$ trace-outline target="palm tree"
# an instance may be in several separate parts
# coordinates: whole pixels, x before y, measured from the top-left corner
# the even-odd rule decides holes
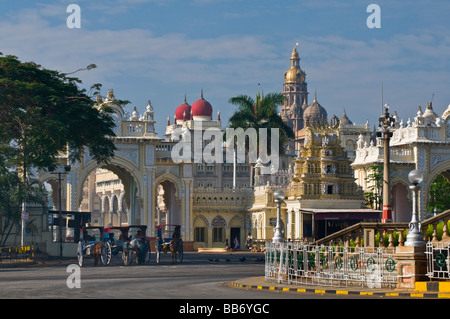
[[[268,138],[270,138],[270,129],[274,128],[278,128],[280,133],[279,135],[280,155],[284,154],[286,144],[289,138],[294,138],[294,133],[291,127],[286,124],[278,114],[278,106],[282,105],[285,97],[280,93],[270,93],[263,97],[258,93],[256,97],[256,100],[246,95],[239,95],[230,99],[230,103],[238,106],[238,110],[230,117],[230,128],[244,128],[242,129],[254,128],[258,135],[260,127],[268,129]],[[259,135],[258,136],[258,145],[259,143]]]
[[[257,142],[259,147],[260,142],[259,133],[259,128],[267,129],[267,136],[268,140],[266,145],[270,145],[271,129],[275,128],[279,129],[279,147],[278,154],[282,156],[285,152],[285,148],[289,138],[294,138],[294,133],[291,127],[286,124],[278,114],[278,107],[282,105],[284,101],[284,96],[280,93],[270,93],[263,97],[258,93],[256,96],[256,100],[249,96],[245,95],[239,95],[230,99],[229,102],[239,107],[238,108],[229,119],[230,123],[229,127],[234,129],[241,128],[244,130],[251,128],[255,129],[257,134]],[[248,150],[248,143],[246,143],[246,150]],[[268,156],[270,150],[268,148]]]

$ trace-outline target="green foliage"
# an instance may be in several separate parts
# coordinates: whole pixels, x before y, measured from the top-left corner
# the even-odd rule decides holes
[[[444,224],[445,223],[441,222],[440,223],[436,225],[436,233],[437,238],[439,241],[442,240],[443,232],[443,228]],[[429,224],[426,231],[426,238],[431,240],[433,238],[433,234],[434,230],[433,225]],[[447,224],[447,229],[450,229],[450,221],[448,221]]]
[[[447,179],[440,175],[434,179],[434,180],[430,188],[430,199],[427,207],[427,211],[440,213],[450,208],[450,183]]]
[[[375,165],[368,167],[368,173],[366,178],[366,182],[370,185],[364,195],[366,201],[366,205],[374,209],[380,209],[382,189],[383,169],[383,165]]]
[[[270,129],[275,128],[279,128],[279,136],[280,154],[284,154],[284,146],[286,145],[288,138],[294,138],[294,131],[284,122],[278,114],[278,106],[282,105],[285,97],[280,93],[270,93],[261,98],[259,94],[256,96],[256,100],[247,95],[241,95],[231,98],[229,102],[239,107],[238,109],[230,118],[230,128],[241,128],[245,130],[249,128],[254,128],[259,135],[259,128],[267,128],[268,130],[267,134],[268,140],[266,145],[271,145],[270,137],[271,139]],[[258,134],[258,143],[260,142]]]
[[[1,220],[0,245],[4,242],[12,227],[20,218],[20,204],[25,201],[43,204],[42,199],[45,195],[45,190],[38,182],[29,179],[31,168],[46,169],[55,169],[59,155],[68,151],[71,163],[81,158],[86,150],[98,163],[107,163],[114,154],[116,148],[113,142],[115,122],[109,112],[101,112],[94,108],[94,101],[85,90],[78,87],[80,80],[52,70],[47,70],[32,62],[20,62],[16,56],[3,56],[0,52],[0,216]],[[95,84],[91,90],[98,90],[101,85]]]
[[[86,147],[92,157],[99,162],[106,162],[114,155],[115,147],[111,139],[115,135],[113,130],[114,126],[113,118],[107,113],[99,111],[93,108],[94,100],[89,97],[84,89],[79,89],[78,85],[82,81],[51,70],[44,69],[33,63],[23,63],[13,56],[0,57],[0,134],[1,152],[9,155],[9,160],[17,167],[27,167],[47,168],[55,166],[57,155],[69,148],[71,161],[80,159]]]

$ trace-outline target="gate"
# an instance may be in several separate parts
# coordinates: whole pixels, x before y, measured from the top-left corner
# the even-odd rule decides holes
[[[450,263],[449,259],[450,243],[448,242],[428,242],[426,247],[427,261],[427,276],[432,279],[450,279],[449,273]]]

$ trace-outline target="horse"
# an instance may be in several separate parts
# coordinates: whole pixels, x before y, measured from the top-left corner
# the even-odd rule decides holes
[[[172,238],[172,239],[169,246],[170,246],[170,250],[172,255],[172,263],[177,263],[177,259],[178,251],[179,244],[180,242],[178,237],[174,237],[176,238]]]
[[[136,263],[139,264],[145,264],[146,255],[149,250],[150,250],[150,246],[149,241],[145,238],[146,239],[139,240],[135,240],[136,244],[134,250],[135,248],[136,258]]]
[[[98,266],[98,264],[99,258],[101,262],[101,260],[103,245],[103,243],[101,242],[96,242],[92,247],[91,253],[94,258],[94,266]]]
[[[134,251],[136,255],[136,263],[139,264],[144,264],[145,262],[146,255],[150,248],[149,240],[146,239],[142,240],[137,239],[133,239],[128,242],[125,243],[123,249],[123,254],[128,254],[130,250],[131,251]]]

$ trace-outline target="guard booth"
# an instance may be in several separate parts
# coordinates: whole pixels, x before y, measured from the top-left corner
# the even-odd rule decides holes
[[[48,229],[51,234],[51,240],[48,244],[47,250],[50,255],[59,256],[61,253],[61,249],[64,257],[76,256],[76,248],[80,238],[81,227],[91,222],[91,212],[60,211],[48,210]]]

